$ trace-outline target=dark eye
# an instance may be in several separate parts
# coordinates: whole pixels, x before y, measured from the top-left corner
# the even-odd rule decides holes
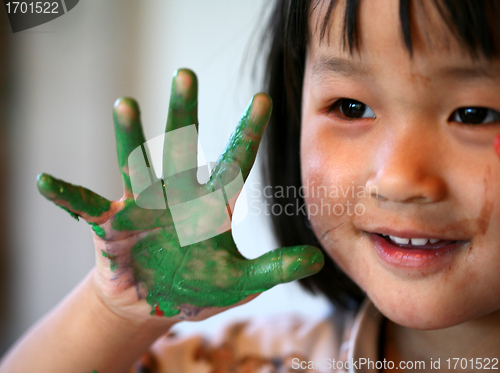
[[[492,109],[481,107],[463,107],[465,108],[460,108],[453,112],[450,118],[450,120],[460,123],[469,124],[471,125],[480,124],[492,123],[500,121],[500,113]]]
[[[352,99],[342,98],[335,102],[330,108],[328,112],[338,111],[344,116],[348,118],[354,119],[363,118],[374,118],[376,117],[372,109],[366,105],[361,102]]]

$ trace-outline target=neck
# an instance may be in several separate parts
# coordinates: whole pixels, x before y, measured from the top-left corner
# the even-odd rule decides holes
[[[457,357],[461,361],[463,359],[467,360],[467,371],[475,370],[478,359],[482,359],[483,365],[486,358],[492,361],[495,357],[498,363],[495,367],[500,368],[500,346],[498,342],[500,338],[500,310],[477,319],[448,328],[435,330],[420,330],[403,327],[387,320],[384,332],[385,339],[384,356],[387,360],[394,361],[396,366],[402,361],[424,361],[426,370],[430,369],[431,361],[440,360],[440,370],[453,369]],[[451,366],[447,365],[449,358]],[[438,370],[436,365],[433,370]],[[490,362],[490,368],[494,364]]]

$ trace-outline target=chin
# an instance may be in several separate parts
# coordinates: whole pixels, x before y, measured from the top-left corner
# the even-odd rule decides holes
[[[389,298],[379,298],[375,296],[371,298],[374,303],[381,313],[394,323],[409,328],[423,330],[434,330],[448,328],[473,320],[499,310],[494,307],[477,309],[477,305],[469,300],[460,301],[459,299],[448,300],[446,296],[441,296],[434,294],[428,299],[420,295],[402,297],[400,296]]]

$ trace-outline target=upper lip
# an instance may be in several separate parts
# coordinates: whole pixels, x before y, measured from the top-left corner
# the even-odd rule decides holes
[[[454,241],[466,241],[471,240],[462,234],[457,234],[453,233],[453,236],[444,230],[438,230],[434,229],[430,230],[404,229],[397,229],[386,227],[376,227],[374,228],[365,230],[366,232],[371,233],[390,236],[393,236],[401,238],[409,238],[407,239],[415,238],[436,239]]]

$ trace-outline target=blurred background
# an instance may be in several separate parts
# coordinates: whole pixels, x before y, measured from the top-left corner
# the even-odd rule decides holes
[[[51,204],[38,194],[35,184],[37,174],[45,172],[75,184],[82,185],[110,199],[121,198],[121,183],[117,165],[111,112],[115,98],[129,95],[139,100],[146,138],[151,139],[163,133],[167,116],[172,74],[179,67],[189,67],[197,73],[199,84],[199,101],[200,141],[207,161],[216,160],[253,94],[261,90],[260,69],[254,70],[257,52],[262,49],[260,38],[271,3],[266,0],[82,0],[70,12],[48,23],[14,34],[10,29],[4,7],[0,7],[0,235],[0,356],[28,328],[59,302],[91,269],[94,261],[92,235],[88,225],[74,220],[65,212]],[[326,300],[305,294],[296,284],[279,285],[246,305],[200,323],[183,323],[176,327],[179,332],[209,334],[231,320],[289,312],[319,317],[327,312]],[[263,214],[249,214],[234,229],[235,240],[244,255],[253,258],[277,247],[271,233],[269,218]],[[247,189],[247,204],[260,203],[258,193]],[[256,166],[247,183],[260,184],[260,171]]]

